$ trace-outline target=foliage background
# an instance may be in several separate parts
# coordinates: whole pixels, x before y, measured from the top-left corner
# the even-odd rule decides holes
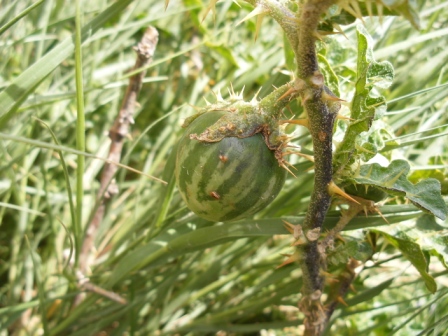
[[[296,223],[307,206],[311,187],[311,164],[296,156],[290,159],[298,169],[297,178],[290,177],[278,199],[254,219],[230,224],[214,225],[189,213],[172,184],[173,148],[182,131],[181,121],[195,111],[189,105],[201,106],[215,98],[212,91],[225,93],[230,83],[250,100],[261,87],[260,97],[291,79],[292,64],[281,31],[272,19],[265,19],[255,42],[256,26],[253,18],[236,26],[250,11],[248,4],[225,1],[218,4],[215,19],[204,17],[206,4],[195,0],[172,1],[166,11],[161,1],[82,1],[82,25],[105,16],[97,31],[85,29],[81,63],[74,60],[75,4],[57,0],[45,0],[19,19],[19,15],[33,3],[25,1],[3,1],[0,10],[0,113],[11,120],[0,120],[0,334],[31,335],[92,335],[100,333],[113,335],[179,334],[214,334],[224,329],[227,333],[297,335],[301,321],[296,307],[300,294],[300,272],[293,264],[276,270],[285,253],[293,252],[279,216]],[[359,230],[386,224],[377,213],[352,221],[349,236],[370,241],[374,254],[364,267],[346,301],[348,307],[340,306],[333,319],[331,333],[349,335],[446,335],[448,330],[446,252],[447,224],[424,215],[397,197],[380,210],[394,226],[377,228],[390,233],[407,231],[431,261],[427,272],[436,279],[438,291],[431,295],[414,267],[377,231]],[[391,61],[397,75],[391,88],[381,91],[390,103],[383,119],[389,126],[389,132],[402,143],[396,150],[383,153],[389,158],[404,158],[412,164],[411,181],[433,176],[441,181],[444,195],[448,192],[447,167],[447,82],[447,3],[429,0],[420,10],[422,31],[417,31],[402,18],[365,19],[365,25],[375,41],[375,59]],[[72,307],[73,299],[80,292],[76,274],[68,257],[77,238],[68,198],[82,194],[83,224],[88,221],[99,185],[97,178],[104,161],[86,157],[83,189],[76,188],[76,144],[76,102],[75,67],[83,69],[86,128],[86,151],[105,158],[109,144],[107,133],[117,113],[126,84],[127,72],[134,62],[133,48],[148,25],[154,25],[159,31],[159,44],[139,98],[140,105],[122,163],[169,182],[169,188],[140,174],[121,169],[116,179],[121,193],[110,204],[97,237],[97,258],[91,268],[91,281],[100,288],[117,293],[129,302],[125,305],[91,292],[80,306]],[[342,99],[351,100],[356,65],[355,25],[343,26],[346,37],[339,35],[322,43],[322,49],[339,79]],[[312,149],[307,131],[290,129],[296,142],[307,154]],[[285,115],[300,114],[302,109],[294,102]],[[327,218],[329,227],[339,216],[335,210]],[[68,175],[71,192],[64,177]],[[61,154],[67,165],[61,165]]]

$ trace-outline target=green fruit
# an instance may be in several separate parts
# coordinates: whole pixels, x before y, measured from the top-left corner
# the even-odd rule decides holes
[[[189,208],[200,217],[213,221],[227,221],[239,219],[250,216],[264,208],[275,199],[284,184],[286,176],[286,170],[280,167],[274,152],[268,148],[261,134],[256,134],[247,138],[227,137],[218,142],[203,142],[189,138],[191,134],[200,134],[224,115],[231,112],[215,111],[205,113],[193,121],[187,128],[179,143],[176,161],[176,179],[179,192]]]
[[[345,192],[351,195],[357,196],[375,202],[379,202],[387,198],[388,194],[384,191],[381,189],[374,186],[363,185],[355,184],[350,184],[349,186],[345,187],[344,188]]]

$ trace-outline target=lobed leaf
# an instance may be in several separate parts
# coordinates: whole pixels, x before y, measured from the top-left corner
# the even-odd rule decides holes
[[[388,167],[383,167],[376,163],[361,166],[358,172],[350,179],[355,183],[364,185],[377,187],[393,195],[404,196],[410,200],[414,205],[426,212],[430,213],[445,221],[448,210],[447,206],[440,193],[441,187],[439,180],[430,178],[422,181],[416,184],[412,184],[407,178],[410,168],[409,163],[404,160],[396,160],[391,162]]]
[[[422,277],[428,290],[432,293],[435,293],[437,290],[437,285],[434,279],[428,272],[428,268],[429,262],[426,258],[420,245],[413,239],[406,235],[403,235],[401,230],[398,230],[395,234],[391,234],[383,230],[377,229],[372,230],[379,233],[385,237],[389,243],[401,251],[404,257],[409,260],[412,264],[418,271]]]
[[[358,150],[356,148],[360,133],[369,131],[374,120],[379,118],[385,112],[386,103],[384,97],[371,94],[372,89],[376,87],[384,89],[390,86],[394,77],[394,71],[392,66],[388,61],[380,62],[376,62],[373,55],[373,43],[371,38],[367,31],[362,25],[357,25],[358,46],[357,77],[355,87],[355,93],[351,103],[351,121],[346,131],[344,138],[338,147],[334,155],[334,171],[338,173],[342,173],[346,166],[355,162],[356,158],[361,155],[365,155],[365,148]]]

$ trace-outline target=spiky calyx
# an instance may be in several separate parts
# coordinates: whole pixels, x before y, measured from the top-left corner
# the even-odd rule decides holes
[[[295,88],[296,84],[292,82],[284,85],[276,89],[270,94],[261,100],[257,100],[256,96],[249,101],[244,101],[242,93],[236,94],[230,89],[230,97],[226,100],[223,99],[220,93],[216,95],[217,101],[212,104],[207,102],[207,106],[203,108],[196,114],[186,119],[184,123],[183,127],[189,126],[195,119],[204,114],[220,111],[231,112],[225,114],[214,123],[199,134],[191,134],[190,138],[200,141],[212,143],[217,142],[229,137],[243,138],[247,138],[259,133],[263,136],[266,144],[269,149],[275,151],[280,165],[284,165],[282,150],[286,147],[288,138],[283,132],[282,122],[279,121],[283,108],[287,105],[291,99],[296,98],[300,90]]]

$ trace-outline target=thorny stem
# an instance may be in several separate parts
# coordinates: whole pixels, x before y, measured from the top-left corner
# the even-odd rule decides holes
[[[284,6],[280,1],[272,0],[244,0],[255,7],[260,7],[264,9],[282,28],[286,35],[293,49],[293,50],[297,50],[298,44],[299,43],[297,31],[298,27],[298,23],[294,13]]]
[[[355,268],[359,266],[359,264],[355,259],[351,258],[346,265],[344,269],[333,282],[325,305],[326,321],[327,325],[335,309],[340,302],[344,303],[343,299],[356,277]],[[324,254],[326,248],[332,245],[337,234],[356,216],[362,211],[370,211],[375,210],[375,206],[373,202],[360,198],[356,199],[362,204],[350,203],[349,210],[345,211],[334,228],[328,232],[327,236],[319,243],[320,253]]]
[[[321,16],[333,2],[329,0],[310,0],[302,5],[299,14],[299,23],[298,34],[299,44],[295,51],[297,66],[297,77],[303,81],[302,102],[309,120],[309,128],[313,142],[315,166],[314,188],[307,213],[302,226],[304,233],[311,230],[320,230],[331,202],[331,196],[328,190],[328,186],[332,179],[332,136],[333,126],[336,115],[325,99],[324,82],[323,76],[319,71],[315,46],[318,24]],[[320,299],[323,289],[324,282],[321,273],[321,265],[322,261],[318,249],[318,243],[316,239],[298,247],[301,257],[299,261],[303,275],[302,298],[299,304],[299,308],[305,315],[304,323],[305,329],[304,335],[320,335],[324,329],[326,321],[326,315]]]
[[[334,311],[340,302],[344,303],[343,298],[347,293],[351,287],[353,282],[358,274],[354,271],[359,265],[358,261],[352,258],[351,257],[344,269],[338,276],[334,283],[330,292],[332,294],[328,297],[325,308],[327,323],[328,323]]]
[[[321,16],[336,0],[308,0],[299,2],[301,7],[297,18],[292,17],[292,12],[278,1],[264,0],[245,0],[250,4],[261,8],[278,22],[283,29],[296,55],[297,71],[297,88],[302,100],[302,104],[308,116],[309,128],[313,141],[315,168],[314,188],[307,213],[302,228],[305,234],[309,231],[320,231],[331,201],[328,186],[332,179],[332,136],[334,121],[339,107],[327,99],[333,95],[324,85],[324,77],[319,71],[315,44],[317,36],[317,28]],[[301,256],[300,263],[303,276],[302,297],[299,307],[304,315],[305,335],[320,335],[324,330],[327,318],[320,299],[323,289],[323,279],[321,275],[321,267],[323,263],[318,248],[318,241],[314,240],[297,247]]]

